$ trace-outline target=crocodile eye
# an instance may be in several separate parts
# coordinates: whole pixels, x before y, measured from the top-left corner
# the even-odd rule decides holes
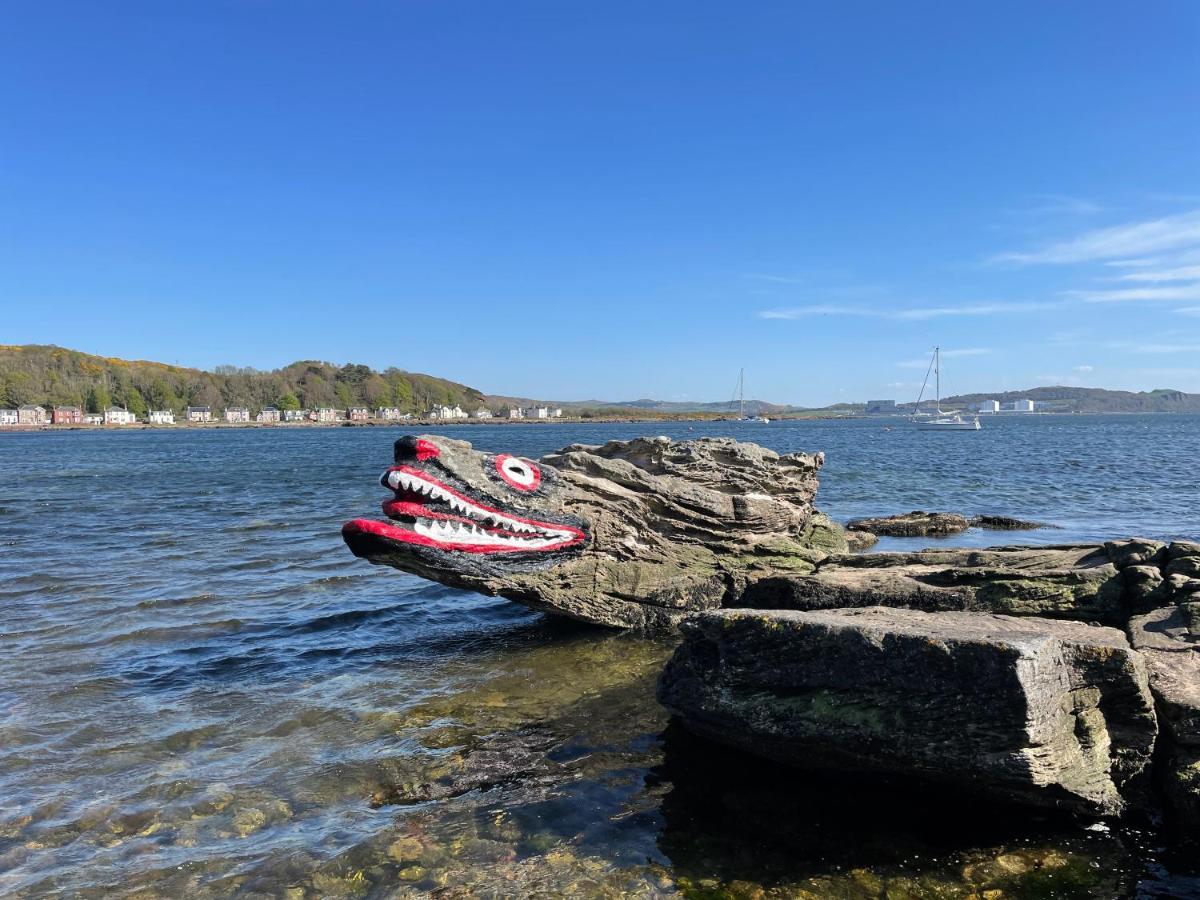
[[[533,462],[506,454],[502,454],[496,457],[495,463],[496,469],[501,478],[510,486],[520,491],[529,492],[537,490],[541,481],[541,471]]]

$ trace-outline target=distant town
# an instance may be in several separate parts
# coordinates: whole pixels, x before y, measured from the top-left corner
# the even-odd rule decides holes
[[[282,410],[273,406],[262,407],[252,417],[250,408],[242,406],[224,407],[218,415],[210,406],[187,406],[179,422],[173,410],[150,410],[141,420],[132,412],[122,407],[109,407],[102,413],[87,412],[77,406],[57,406],[50,409],[36,405],[23,405],[15,409],[0,409],[0,427],[17,426],[34,427],[52,425],[83,426],[123,426],[140,424],[157,425],[229,423],[236,424],[324,423],[329,424],[352,422],[448,421],[505,419],[510,420],[546,420],[563,418],[563,409],[549,406],[513,407],[496,411],[482,406],[470,414],[457,406],[434,406],[424,417],[404,412],[397,407],[350,407],[346,409],[327,407]]]
[[[208,371],[153,362],[103,357],[51,345],[0,345],[0,429],[187,426],[364,425],[416,423],[548,422],[558,420],[615,421],[707,421],[734,417],[788,419],[903,416],[915,413],[915,403],[890,399],[837,403],[822,407],[803,407],[735,396],[732,401],[578,400],[492,394],[447,379],[391,367],[378,371],[361,364],[303,360],[269,371],[222,365]],[[1148,413],[1200,413],[1200,395],[1167,388],[1133,392],[1058,385],[941,397],[942,410],[990,415]]]

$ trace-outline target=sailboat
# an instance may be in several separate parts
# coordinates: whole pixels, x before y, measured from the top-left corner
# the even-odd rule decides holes
[[[979,417],[968,418],[959,413],[945,413],[940,408],[940,348],[935,346],[932,359],[916,404],[912,420],[920,430],[952,431],[976,431],[981,429]],[[935,413],[921,414],[920,407],[931,371],[935,378]]]
[[[739,378],[736,393],[739,406],[739,413],[737,421],[748,422],[755,422],[765,424],[770,422],[769,418],[764,416],[748,417],[745,413],[744,388],[744,367],[739,372]]]

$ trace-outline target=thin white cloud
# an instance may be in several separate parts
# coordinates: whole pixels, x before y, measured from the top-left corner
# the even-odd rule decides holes
[[[801,277],[776,275],[765,273],[752,273],[744,276],[749,279],[764,281],[774,283],[794,285],[809,283],[809,280]]]
[[[1149,221],[1131,223],[1087,232],[1075,238],[1052,244],[1040,250],[1004,254],[994,257],[994,261],[1026,264],[1081,263],[1134,257],[1200,245],[1200,209]]]
[[[964,317],[1012,314],[1052,308],[1062,304],[1046,302],[999,302],[950,306],[889,309],[822,304],[764,310],[757,314],[759,318],[770,319],[798,320],[816,316],[837,316],[866,317],[899,320],[920,321],[948,317]]]
[[[818,316],[862,316],[871,317],[884,316],[883,312],[869,309],[825,304],[817,304],[800,307],[793,307],[759,311],[757,317],[765,319],[795,320]]]
[[[1140,268],[1149,267],[1161,264],[1162,260],[1159,258],[1149,258],[1121,259],[1104,262],[1104,265],[1109,267],[1124,268]]]
[[[1195,307],[1187,307],[1178,309],[1174,312],[1183,315],[1195,317],[1200,317],[1200,306]]]
[[[1200,353],[1200,343],[1180,344],[1154,343],[1137,345],[1132,348],[1132,352],[1140,354],[1165,355],[1183,353]]]
[[[1016,313],[1040,310],[1050,308],[1059,304],[1036,302],[1013,302],[1009,303],[989,303],[958,306],[923,308],[893,311],[891,317],[899,319],[922,320],[936,318],[958,316],[984,316]]]
[[[1018,211],[1026,214],[1041,215],[1054,215],[1058,214],[1077,215],[1093,215],[1105,211],[1106,208],[1090,200],[1066,195],[1046,194],[1035,197],[1035,204]]]
[[[988,354],[993,351],[989,348],[967,348],[965,349],[953,349],[947,350],[943,349],[939,351],[941,356],[950,358],[976,356]]]
[[[1200,280],[1200,264],[1169,269],[1156,269],[1134,272],[1117,277],[1115,280],[1129,282],[1147,282],[1151,283]]]
[[[1095,370],[1092,365],[1085,365],[1087,364],[1074,367],[1074,371],[1082,373],[1089,373]]]
[[[1146,287],[1110,290],[1081,290],[1064,292],[1067,296],[1074,297],[1090,303],[1200,300],[1200,282],[1169,287]]]

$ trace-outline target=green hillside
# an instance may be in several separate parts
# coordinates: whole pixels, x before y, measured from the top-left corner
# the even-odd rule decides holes
[[[398,406],[405,412],[424,413],[434,404],[457,405],[473,411],[484,397],[475,389],[440,378],[390,368],[380,373],[358,364],[337,365],[318,361],[299,361],[270,372],[224,365],[211,372],[153,362],[102,357],[49,345],[0,345],[0,407],[78,405],[96,413],[111,405],[123,406],[141,416],[149,409],[171,409],[178,413],[186,406],[246,406],[253,412],[263,407],[300,408],[366,406]]]

